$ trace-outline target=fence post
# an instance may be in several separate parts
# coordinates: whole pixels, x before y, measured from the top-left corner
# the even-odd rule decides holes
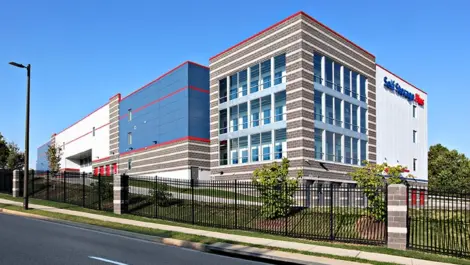
[[[234,188],[235,192],[235,229],[237,229],[238,225],[238,201],[237,203],[238,197],[237,180],[237,179],[234,180],[235,190]]]
[[[65,204],[66,200],[66,172],[64,169],[63,176],[63,201]]]
[[[86,174],[84,171],[82,174],[82,207],[85,207],[85,187],[86,185],[85,180]]]
[[[128,212],[129,198],[129,176],[125,175],[126,174],[120,175],[117,174],[113,176],[113,181],[114,185],[113,190],[113,199],[114,213],[117,214],[123,214]]]
[[[49,176],[50,172],[48,171],[46,171],[46,200],[49,200]]]
[[[192,204],[192,224],[195,224],[195,203],[194,199],[195,201],[194,194],[194,180],[195,179],[191,178],[191,196],[192,200],[191,198]]]
[[[34,192],[35,194],[34,189],[35,175],[35,171],[33,170],[32,169],[30,173],[31,179],[31,191],[30,196],[33,197],[34,197]]]
[[[329,185],[330,189],[329,196],[330,217],[330,240],[334,240],[334,215],[333,211],[334,201],[333,183],[330,182]]]
[[[407,198],[407,187],[402,184],[393,184],[388,186],[387,195],[387,246],[394,249],[405,250],[407,246],[407,239],[408,235],[407,218],[408,203]]]
[[[155,208],[154,217],[157,218],[158,216],[158,181],[157,183],[158,179],[158,176],[155,176],[154,191],[155,195],[154,193],[155,199],[154,197],[155,203]]]
[[[99,173],[98,176],[98,210],[101,210],[101,173]]]
[[[13,182],[12,193],[13,197],[18,197],[22,196],[20,195],[22,190],[21,179],[23,174],[22,174],[23,172],[19,170],[14,170],[13,173]]]
[[[285,201],[285,232],[284,230],[286,237],[288,234],[288,217],[289,211],[288,194],[288,185],[287,180],[284,185]]]

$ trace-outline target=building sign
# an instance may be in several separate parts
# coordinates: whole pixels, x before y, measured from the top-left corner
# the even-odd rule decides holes
[[[386,77],[384,77],[384,84],[385,88],[389,89],[396,92],[396,94],[397,94],[405,98],[409,101],[415,101],[418,105],[423,106],[424,104],[424,99],[420,97],[418,93],[414,94],[406,90],[399,85],[399,84],[392,80],[390,80]]]

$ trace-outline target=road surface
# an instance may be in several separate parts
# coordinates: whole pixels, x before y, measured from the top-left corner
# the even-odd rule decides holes
[[[103,265],[153,265],[158,264],[167,265],[221,265],[260,265],[265,263],[251,261],[201,252],[175,247],[163,245],[146,239],[127,236],[117,231],[98,231],[82,227],[4,214],[0,214],[0,264],[35,265],[69,265],[80,264]]]

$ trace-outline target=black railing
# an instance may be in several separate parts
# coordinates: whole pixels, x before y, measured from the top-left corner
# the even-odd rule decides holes
[[[229,181],[219,181],[168,179],[153,177],[133,177],[129,178],[129,203],[128,210],[130,214],[206,226],[233,229],[249,230],[300,238],[343,241],[377,245],[384,244],[386,240],[386,229],[384,220],[378,221],[373,218],[369,209],[369,205],[362,189],[350,186],[345,187],[337,185],[301,185],[294,189],[293,195],[286,198],[290,203],[281,203],[280,215],[275,218],[266,218],[265,212],[273,209],[268,206],[263,194],[275,194],[285,187],[263,188],[251,182],[237,180]],[[381,189],[379,192],[385,200],[386,191]],[[282,201],[282,197],[275,198]]]
[[[437,253],[465,257],[470,257],[470,194],[454,194],[435,192],[424,187],[414,186],[408,187],[408,248]]]
[[[76,205],[92,209],[108,211],[113,211],[113,176],[94,176],[90,174],[75,172],[62,172],[58,173],[44,172],[36,172],[30,176],[29,187],[29,193],[32,198],[47,200]]]
[[[0,169],[0,193],[3,193],[12,194],[13,180],[13,172],[9,170],[4,170]]]

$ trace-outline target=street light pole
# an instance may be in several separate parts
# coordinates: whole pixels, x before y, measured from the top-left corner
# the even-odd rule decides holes
[[[31,65],[29,64],[26,66],[14,62],[10,62],[9,64],[20,68],[25,68],[27,71],[27,80],[26,103],[26,111],[25,146],[25,154],[24,177],[24,182],[23,195],[24,199],[23,206],[26,211],[28,209],[29,199],[28,189],[29,169],[29,132],[30,110],[30,85]]]

